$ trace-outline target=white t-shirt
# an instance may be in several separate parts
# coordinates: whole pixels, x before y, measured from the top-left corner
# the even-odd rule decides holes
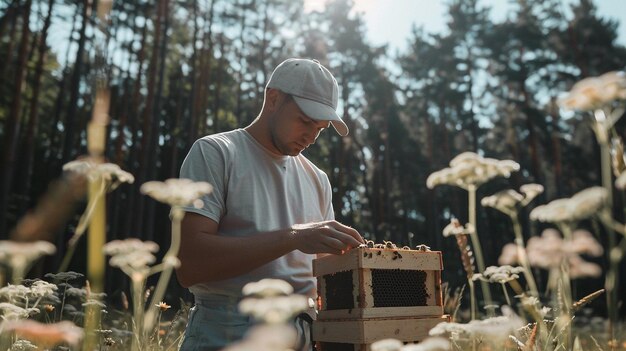
[[[186,211],[200,214],[218,222],[218,235],[241,237],[253,236],[259,233],[289,228],[293,225],[334,219],[332,204],[332,192],[327,175],[301,154],[297,156],[287,156],[274,154],[260,144],[246,130],[239,129],[204,137],[195,142],[182,164],[180,177],[210,183],[214,188],[212,193],[202,198],[204,204],[202,208],[186,207]],[[192,285],[189,290],[196,296],[215,294],[241,297],[241,289],[246,283],[266,278],[282,279],[292,284],[295,293],[315,297],[315,281],[312,275],[312,255],[295,250],[252,271],[237,277],[214,282]],[[206,256],[206,266],[211,265],[211,257]]]

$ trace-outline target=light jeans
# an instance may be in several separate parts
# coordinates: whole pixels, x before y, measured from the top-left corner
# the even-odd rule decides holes
[[[243,338],[248,329],[253,326],[254,320],[248,316],[241,314],[238,310],[238,299],[230,296],[216,295],[195,297],[195,304],[190,311],[184,337],[180,344],[180,351],[217,351]],[[296,350],[307,351],[312,350],[311,337],[311,318],[308,314],[304,313],[295,318],[294,325],[298,335]]]
[[[217,351],[234,342],[243,338],[244,334],[252,325],[251,318],[240,313],[237,306],[238,302],[237,298],[228,296],[216,295],[195,298],[195,305],[190,311],[189,317],[185,332],[185,335],[180,346],[180,351]]]

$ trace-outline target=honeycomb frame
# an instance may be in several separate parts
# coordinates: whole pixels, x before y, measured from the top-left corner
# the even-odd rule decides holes
[[[313,260],[313,273],[318,282],[318,320],[359,319],[392,317],[443,316],[441,284],[442,256],[440,251],[424,251],[416,250],[360,247],[353,249],[341,255],[328,255]],[[388,289],[385,293],[398,296],[387,296],[386,303],[380,297],[381,288]],[[382,282],[381,277],[387,276],[386,287]]]

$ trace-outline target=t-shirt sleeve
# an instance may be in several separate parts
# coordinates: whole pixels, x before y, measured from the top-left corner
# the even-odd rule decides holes
[[[180,172],[180,178],[186,178],[195,181],[202,181],[207,182],[212,185],[213,189],[211,193],[200,198],[203,204],[202,207],[198,208],[191,206],[184,207],[184,211],[197,213],[207,217],[219,223],[225,211],[226,181],[226,160],[224,152],[217,143],[209,139],[199,139],[194,143],[182,164]]]
[[[324,212],[323,208],[324,220],[334,220],[335,218],[332,199],[332,188],[330,184],[329,179],[325,173],[323,178],[324,194],[324,198],[326,207]]]

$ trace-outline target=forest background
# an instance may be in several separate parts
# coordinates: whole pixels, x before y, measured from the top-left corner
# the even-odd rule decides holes
[[[426,188],[426,178],[464,150],[521,163],[521,170],[508,179],[495,180],[479,188],[478,198],[528,183],[541,183],[546,189],[534,206],[600,184],[598,148],[589,125],[589,115],[561,111],[555,101],[579,79],[626,68],[626,48],[617,41],[618,22],[598,16],[593,0],[574,0],[566,15],[561,0],[519,0],[511,3],[510,12],[500,22],[492,19],[490,7],[477,0],[447,0],[444,31],[434,34],[416,26],[400,51],[369,43],[362,14],[353,12],[354,3],[348,0],[331,0],[322,8],[305,14],[305,0],[206,0],[114,1],[104,38],[97,29],[96,1],[13,0],[0,4],[0,239],[8,239],[20,218],[34,208],[54,180],[62,176],[62,165],[86,153],[86,127],[93,110],[96,77],[106,75],[111,91],[106,158],[136,176],[135,184],[124,184],[107,198],[107,241],[131,237],[156,241],[164,251],[169,245],[169,208],[139,194],[139,186],[146,181],[177,177],[182,160],[197,137],[246,126],[259,112],[265,83],[273,67],[289,56],[316,58],[333,71],[340,85],[340,111],[352,133],[343,139],[328,131],[305,154],[330,176],[336,219],[358,229],[366,238],[381,242],[388,239],[400,245],[425,244],[444,253],[444,279],[454,287],[464,284],[465,277],[455,241],[440,235],[453,216],[467,223],[467,193],[452,187]],[[508,218],[494,210],[478,208],[478,229],[487,265],[496,265],[501,248],[515,237]],[[58,269],[81,212],[80,203],[68,220],[51,227],[48,238],[56,244],[58,251],[35,268],[34,276]],[[107,291],[113,299],[129,287],[121,271],[107,271]],[[577,297],[602,288],[603,279],[576,281]],[[172,279],[166,300],[175,304],[178,295],[189,301],[190,295]],[[522,216],[525,238],[540,234],[545,227]],[[84,239],[69,269],[85,272]],[[617,136],[624,137],[626,120],[616,124]],[[68,37],[60,37],[54,25],[68,27]],[[624,208],[623,192],[614,199],[616,209]],[[104,42],[105,62],[93,53]],[[605,233],[589,224],[589,229],[605,242]],[[624,211],[617,210],[614,216],[623,222]],[[605,304],[600,298],[596,307],[602,312]]]

